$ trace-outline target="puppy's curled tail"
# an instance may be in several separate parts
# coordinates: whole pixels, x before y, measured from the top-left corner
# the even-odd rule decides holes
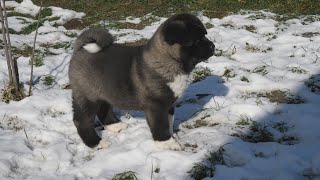
[[[80,34],[75,42],[74,47],[74,53],[82,48],[86,50],[87,52],[92,53],[96,53],[105,48],[109,47],[114,41],[113,37],[112,36],[108,31],[109,30],[98,28],[93,28],[89,29]]]

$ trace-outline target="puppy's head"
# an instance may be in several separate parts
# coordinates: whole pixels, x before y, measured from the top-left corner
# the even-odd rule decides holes
[[[199,19],[195,16],[187,13],[178,14],[171,17],[163,23],[162,30],[162,34],[165,42],[170,46],[174,46],[179,45],[178,56],[182,61],[184,67],[186,71],[190,71],[194,68],[196,64],[202,61],[206,60],[214,54],[215,47],[213,43],[208,39],[204,36],[208,33],[207,32],[204,26]]]

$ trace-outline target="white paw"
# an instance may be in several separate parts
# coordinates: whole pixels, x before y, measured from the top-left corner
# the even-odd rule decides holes
[[[108,147],[112,144],[110,142],[104,139],[100,140],[99,144],[93,149],[98,150],[109,148]]]
[[[121,131],[126,129],[128,128],[128,124],[126,123],[121,122],[113,124],[112,124],[105,127],[107,130],[112,132],[117,133],[121,132]]]
[[[155,141],[157,147],[164,150],[171,150],[178,151],[182,150],[182,148],[180,144],[174,139],[172,137],[168,140],[164,141]]]

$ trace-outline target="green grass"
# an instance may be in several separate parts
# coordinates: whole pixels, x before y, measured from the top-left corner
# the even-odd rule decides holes
[[[247,77],[243,76],[240,78],[240,80],[245,82],[249,82],[249,79]]]
[[[205,127],[209,126],[209,122],[207,120],[203,119],[199,119],[194,122],[187,124],[186,123],[183,127],[187,128],[188,129],[192,129],[201,127]]]
[[[193,83],[201,81],[205,79],[205,77],[209,76],[210,74],[211,76],[212,70],[207,67],[198,67],[200,68],[196,68],[192,73],[192,81]]]
[[[272,127],[282,133],[283,133],[287,132],[289,127],[288,126],[286,122],[282,121],[278,122],[274,124],[273,125]]]
[[[135,172],[131,171],[125,171],[125,172],[117,174],[111,179],[113,180],[138,180],[138,179]]]
[[[302,37],[310,38],[316,36],[320,36],[320,33],[318,32],[306,32],[302,34]]]
[[[35,67],[39,67],[45,64],[43,62],[44,54],[42,53],[35,53],[33,61],[33,64]],[[31,58],[29,61],[29,65],[31,65],[32,63]],[[31,55],[31,52],[30,53]]]
[[[246,25],[242,28],[246,29],[246,30],[251,32],[254,33],[256,32],[256,27],[252,25]]]
[[[277,122],[272,124],[272,125],[267,126],[260,122],[252,121],[248,132],[240,133],[241,134],[236,133],[231,135],[232,136],[238,137],[242,139],[244,141],[252,143],[267,142],[276,142],[280,144],[287,145],[293,145],[299,143],[299,139],[297,136],[288,134],[289,128],[293,128],[295,126],[288,126],[288,124],[284,121]],[[272,128],[280,133],[278,137],[274,137],[270,130],[270,128]],[[259,154],[256,156],[260,156]]]
[[[37,29],[37,26],[38,22],[34,22],[29,25],[25,27],[20,31],[19,30],[18,34],[25,34],[23,35],[29,34]],[[42,26],[43,21],[40,21],[39,23],[39,27]]]
[[[4,85],[4,86],[1,90],[1,98],[3,102],[8,103],[12,100],[15,101],[19,101],[26,97],[25,93],[24,92],[24,88],[22,84],[19,85],[19,91],[16,95],[15,90],[15,89],[13,84],[6,84],[8,85]]]
[[[285,135],[281,137],[278,141],[278,143],[285,145],[293,145],[299,143],[299,138],[297,136]]]
[[[311,92],[318,94],[320,94],[320,75],[319,74],[311,76],[308,80],[305,81],[305,85],[308,87]]]
[[[262,97],[265,97],[269,99],[270,102],[275,102],[281,104],[281,103],[288,104],[300,104],[304,103],[304,101],[300,96],[296,95],[293,94],[288,91],[277,90],[273,90],[275,91],[268,92],[264,94],[258,94]]]
[[[268,53],[266,52],[271,51],[274,49],[271,47],[264,47],[262,48],[251,45],[248,43],[246,43],[245,51],[246,50],[250,52],[261,52]]]
[[[46,49],[50,48],[57,49],[61,49],[59,48],[65,49],[69,49],[67,48],[71,47],[72,43],[71,41],[69,42],[63,42],[52,44],[48,43],[44,44],[41,44],[40,46]]]
[[[299,67],[291,67],[287,68],[289,72],[290,70],[292,73],[301,74],[307,74],[308,71],[305,70]]]
[[[7,15],[8,17],[15,16],[30,18],[36,20],[37,20],[38,16],[38,12],[35,16],[29,15],[31,14],[26,14],[14,11],[10,11],[12,12],[8,12]],[[42,9],[41,12],[41,17],[43,18],[49,16],[53,15],[52,14],[52,10],[53,9],[49,8],[46,7]]]
[[[98,24],[93,26],[104,26],[110,29],[116,29],[114,30],[123,29],[136,29],[140,30],[150,25],[154,22],[156,22],[160,20],[158,17],[149,15],[150,16],[146,16],[142,17],[140,23],[121,22],[120,22],[116,20],[109,20],[106,25],[102,24]]]
[[[250,125],[252,121],[251,117],[245,114],[244,114],[240,115],[239,121],[235,124],[237,125],[242,126]]]
[[[44,85],[49,86],[51,86],[54,82],[55,81],[54,76],[50,75],[45,75],[45,77],[44,75],[42,79],[41,77],[41,79]]]
[[[71,38],[74,38],[78,36],[79,35],[75,32],[68,31],[64,32],[65,35]]]
[[[20,119],[16,116],[9,116],[5,114],[2,119],[2,121],[0,121],[0,127],[1,129],[12,130],[17,131],[15,132],[22,130],[24,128],[23,125],[23,124]]]
[[[253,98],[259,99],[261,98],[265,98],[271,102],[273,103],[284,104],[302,104],[306,102],[299,96],[291,93],[290,91],[286,90],[272,90],[274,91],[264,92],[247,92],[242,96],[244,99]]]
[[[264,142],[274,142],[274,138],[272,134],[268,131],[267,126],[264,125],[264,124],[253,121],[250,127],[250,131],[248,134],[244,135],[241,137],[244,141],[253,143]]]
[[[29,18],[33,19],[35,17],[29,14],[25,14],[18,12],[13,11],[11,12],[7,12],[7,16],[10,17],[15,16]]]
[[[259,74],[263,76],[267,75],[269,72],[266,70],[267,66],[265,65],[261,65],[263,66],[259,66],[252,70],[253,73],[255,73]]]
[[[214,26],[214,25],[208,22],[204,24],[207,30],[208,29],[215,27]]]
[[[194,104],[197,103],[197,100],[193,98],[191,98],[184,101],[185,102],[190,104]]]
[[[12,54],[15,56],[19,57],[21,56],[26,57],[30,57],[32,54],[32,47],[26,44],[25,45],[24,43],[22,47],[17,47],[13,46],[11,47],[12,49]],[[44,56],[45,54],[40,51],[42,50],[36,49],[35,48],[35,52],[36,56],[40,56],[40,55]],[[31,64],[29,61],[29,65]]]
[[[88,14],[84,19],[84,24],[89,25],[102,20],[119,20],[129,16],[141,17],[149,13],[159,16],[167,16],[173,13],[186,12],[203,12],[203,14],[211,18],[215,17],[220,18],[225,16],[231,13],[235,13],[241,10],[258,10],[265,9],[280,14],[295,14],[299,15],[320,14],[320,3],[318,3],[314,0],[249,0],[242,1],[232,0],[202,0],[198,1],[192,0],[165,0],[149,1],[145,0],[129,1],[101,0],[90,1],[82,0],[47,0],[43,2],[43,6],[56,6],[74,10]],[[41,0],[34,0],[34,3],[40,4]]]
[[[8,17],[15,16],[17,17],[17,19],[23,20],[23,24],[30,24],[26,26],[22,29],[22,30],[18,32],[11,29],[9,30],[11,34],[17,34],[21,35],[22,34],[24,35],[29,34],[34,31],[35,31],[37,26],[38,20],[38,13],[34,16],[33,16],[29,14],[24,14],[19,12],[11,11],[13,12],[8,12]],[[52,9],[50,8],[46,8],[46,7],[42,9],[40,13],[41,13],[41,18],[39,23],[39,27],[42,26],[43,22],[47,20],[51,21],[60,19],[57,17],[47,18],[47,17],[52,15]],[[30,22],[26,19],[23,19],[25,18],[29,18],[37,21],[34,22]],[[23,16],[24,18],[22,18]]]
[[[214,167],[217,165],[223,165],[225,164],[223,156],[224,150],[223,146],[216,151],[212,151],[207,154],[202,162],[196,163],[193,166],[188,172],[189,176],[195,179],[196,180],[200,180],[207,177],[213,177],[215,173],[216,168]]]
[[[225,70],[223,75],[222,76],[227,78],[227,80],[230,78],[232,78],[236,76],[236,74],[235,74],[233,69],[229,68],[231,69],[225,67]]]
[[[41,16],[42,18],[45,17],[53,15],[52,14],[52,10],[53,9],[49,8],[46,7],[42,9],[41,12]],[[37,15],[34,16],[37,17],[38,17],[38,13]]]
[[[9,29],[9,33],[12,34],[25,35],[29,34],[34,31],[35,31],[37,26],[37,22],[33,22],[28,25],[22,28],[21,31],[15,31],[14,29],[10,28]],[[44,21],[45,20],[41,20],[39,23],[39,27],[42,26],[42,25]],[[30,22],[25,21],[24,23],[26,24]],[[1,29],[0,32],[2,32]]]

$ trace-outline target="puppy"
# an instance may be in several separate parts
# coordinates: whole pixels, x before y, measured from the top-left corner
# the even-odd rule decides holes
[[[162,23],[153,36],[145,45],[139,46],[130,46],[114,43],[112,36],[107,30],[94,28],[84,31],[77,39],[74,45],[74,51],[70,62],[69,71],[69,78],[72,91],[73,119],[74,123],[81,138],[86,145],[92,148],[97,146],[101,139],[97,134],[95,130],[95,116],[97,115],[103,125],[107,125],[119,122],[112,110],[113,107],[130,110],[140,110],[145,112],[147,121],[149,126],[154,140],[164,142],[172,142],[171,136],[173,133],[173,119],[175,103],[182,94],[188,85],[188,75],[194,68],[196,64],[207,59],[213,55],[215,47],[213,43],[204,36],[208,33],[204,26],[196,16],[186,13],[173,15],[163,23]]]

